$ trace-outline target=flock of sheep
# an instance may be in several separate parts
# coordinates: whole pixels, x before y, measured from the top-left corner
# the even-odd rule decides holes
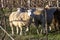
[[[46,32],[45,25],[45,18],[44,17],[45,13],[44,15],[45,11],[43,8],[35,8],[27,10],[28,11],[21,12],[21,8],[17,8],[17,11],[11,13],[9,17],[9,22],[12,32],[12,36],[14,33],[13,27],[15,26],[16,28],[17,33],[16,31],[17,35],[19,33],[18,29],[19,30],[18,28],[20,28],[20,35],[22,35],[22,31],[23,29],[22,28],[23,26],[26,27],[26,31],[25,29],[26,33],[29,29],[30,24],[33,23],[34,23],[37,28],[37,32],[39,35],[38,28],[39,24],[43,25],[42,26],[42,30],[43,28],[42,32],[45,33]],[[48,21],[47,20],[48,26],[51,24],[53,17],[54,16],[52,16],[54,11],[53,10],[57,11],[55,9],[51,10],[53,9],[50,9],[52,12],[51,13],[47,13],[47,15],[49,18],[47,19]],[[49,6],[47,4],[45,8],[49,9],[49,8]],[[34,20],[34,21],[31,20],[35,19]],[[50,12],[50,11],[49,10],[49,12]],[[48,16],[48,15],[49,15],[50,16]]]
[[[13,24],[16,28],[17,33],[18,35],[18,26],[20,29],[20,35],[22,35],[22,27],[25,26],[26,27],[26,31],[28,31],[28,28],[32,22],[31,11],[30,9],[24,12],[21,12],[19,7],[18,9],[17,7],[17,11],[11,13],[9,17],[9,21],[12,32],[13,35],[14,33],[13,28]],[[34,13],[34,14],[39,15],[40,14],[40,10],[36,10]],[[37,12],[38,12],[38,13],[37,14]]]

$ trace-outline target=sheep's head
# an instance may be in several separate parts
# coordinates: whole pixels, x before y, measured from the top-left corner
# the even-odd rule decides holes
[[[26,21],[30,19],[30,15],[29,17],[28,12],[24,12],[20,14],[22,19],[22,20]]]
[[[46,5],[45,7],[46,9],[50,9],[49,5]]]
[[[42,13],[43,9],[41,8],[36,8],[35,12],[33,13],[36,15],[40,15]]]
[[[17,12],[20,12],[20,8],[17,8]]]

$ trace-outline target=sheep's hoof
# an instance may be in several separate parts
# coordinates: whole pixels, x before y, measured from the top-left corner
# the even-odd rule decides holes
[[[26,29],[26,33],[28,30],[30,29]]]
[[[22,33],[19,34],[22,35]]]

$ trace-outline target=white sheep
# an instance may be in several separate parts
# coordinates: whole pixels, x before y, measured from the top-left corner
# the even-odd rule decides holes
[[[18,8],[18,11],[14,12],[11,13],[9,17],[9,21],[11,22],[9,22],[11,27],[12,33],[13,34],[14,34],[13,29],[13,25],[16,26],[17,33],[18,35],[18,26],[20,29],[20,35],[22,35],[22,26],[26,26],[27,27],[26,31],[28,31],[28,27],[30,22],[30,18],[32,18],[27,14],[30,12],[23,12],[21,13]],[[31,13],[30,14],[31,16]]]

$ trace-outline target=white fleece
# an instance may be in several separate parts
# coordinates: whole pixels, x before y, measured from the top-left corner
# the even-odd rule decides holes
[[[31,10],[28,10],[28,14],[30,17],[31,13]]]

